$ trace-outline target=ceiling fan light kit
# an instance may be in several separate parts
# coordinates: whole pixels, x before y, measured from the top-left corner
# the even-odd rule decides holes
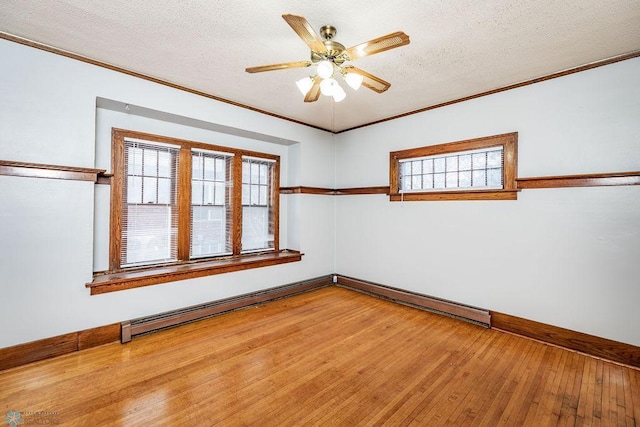
[[[333,76],[337,73],[341,75],[349,87],[356,90],[362,85],[378,93],[386,91],[392,84],[351,65],[343,65],[348,61],[353,61],[357,59],[409,44],[409,36],[402,32],[396,32],[347,48],[333,40],[337,32],[335,27],[327,25],[320,28],[320,35],[316,34],[305,18],[300,16],[285,14],[283,18],[306,44],[311,50],[310,61],[300,61],[245,68],[247,73],[253,73],[294,68],[304,68],[317,65],[315,75],[296,81],[297,88],[303,93],[305,102],[313,102],[318,100],[320,95],[331,96],[335,102],[340,102],[347,96],[344,90]]]

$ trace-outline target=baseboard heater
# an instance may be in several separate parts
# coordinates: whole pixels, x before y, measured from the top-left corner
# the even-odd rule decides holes
[[[329,275],[251,293],[212,302],[127,321],[121,323],[121,342],[125,343],[131,341],[133,337],[173,327],[222,314],[231,311],[260,304],[266,302],[332,285],[333,276]]]
[[[339,286],[376,296],[429,311],[453,317],[489,328],[491,327],[491,313],[487,310],[461,304],[454,302],[412,292],[344,276],[336,275],[335,283]]]

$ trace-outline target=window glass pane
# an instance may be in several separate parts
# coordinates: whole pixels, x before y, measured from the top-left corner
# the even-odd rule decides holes
[[[446,171],[445,170],[445,159],[443,158],[438,158],[433,160],[434,162],[434,172],[438,173]]]
[[[460,172],[458,176],[459,182],[459,187],[463,188],[470,187],[471,187],[471,172],[469,171],[463,171],[465,172]]]
[[[487,168],[494,168],[501,167],[502,165],[502,151],[492,151],[487,153]]]
[[[158,176],[162,177],[171,178],[171,154],[166,151],[158,152]]]
[[[242,172],[242,182],[245,183],[249,183],[250,181],[250,163],[243,161]]]
[[[143,174],[146,176],[157,176],[157,172],[158,170],[157,166],[158,152],[155,150],[149,149],[145,149],[143,155],[144,158],[143,163]]]
[[[215,183],[215,198],[214,203],[217,205],[224,205],[225,203],[225,184],[223,183]]]
[[[249,205],[250,203],[250,186],[247,184],[243,184],[242,189],[242,204],[245,205]]]
[[[472,157],[472,163],[473,169],[484,169],[486,166],[486,154],[484,153],[479,153],[477,154],[473,154]]]
[[[450,172],[446,173],[446,187],[451,188],[456,187],[458,186],[457,177],[457,172]]]
[[[262,205],[266,205],[268,204],[267,193],[268,187],[265,185],[261,185],[260,187],[260,191],[259,204]]]
[[[251,205],[258,205],[259,203],[259,186],[257,185],[251,185],[251,194],[250,201]]]
[[[127,223],[124,232],[125,246],[126,250],[124,264],[135,264],[156,261],[169,260],[172,258],[171,253],[171,240],[172,236],[171,223],[171,207],[164,205],[128,205],[126,209],[127,213]]]
[[[129,175],[142,175],[142,149],[135,147],[128,147],[128,162],[127,166]]]
[[[157,202],[160,204],[171,204],[171,179],[167,178],[158,178],[158,198]]]
[[[472,172],[472,185],[473,187],[480,186],[486,186],[486,174],[485,170],[478,170]]]
[[[223,159],[217,158],[215,161],[215,180],[218,181],[225,181],[226,179],[226,171],[225,160]]]
[[[449,171],[457,171],[458,169],[458,160],[457,156],[446,157],[446,170]]]
[[[192,213],[191,250],[191,258],[217,255],[231,252],[227,246],[227,236],[225,211],[225,207],[209,206],[192,206]]]
[[[142,202],[146,204],[149,203],[157,203],[157,178],[145,177],[143,179],[143,198]]]
[[[199,154],[196,154],[192,155],[192,179],[202,179],[203,175],[202,166],[203,158]]]
[[[459,170],[470,170],[471,168],[471,155],[466,154],[468,155],[465,155],[459,156]]]
[[[273,247],[273,234],[269,234],[269,208],[265,207],[243,206],[242,251],[249,251],[263,249],[268,249]]]
[[[423,173],[433,173],[433,160],[431,159],[427,159],[423,160]]]
[[[411,162],[404,162],[401,164],[402,174],[405,175],[410,175],[411,173]]]
[[[502,185],[502,173],[501,169],[488,169],[487,172],[487,185],[490,187],[501,187]]]
[[[445,174],[443,173],[433,174],[434,180],[434,188],[445,188]]]
[[[412,178],[412,186],[411,184],[412,189],[421,189],[422,187],[422,177],[420,176],[413,175]]]
[[[203,204],[206,205],[212,205],[214,202],[214,183],[209,181],[204,181],[203,184]],[[205,170],[205,175],[206,173],[206,168]]]
[[[402,189],[405,190],[410,190],[411,188],[411,180],[409,176],[403,176],[401,180]]]
[[[210,157],[204,157],[204,179],[207,180],[213,180],[215,176],[215,159]]]
[[[417,175],[422,174],[422,161],[420,160],[416,161],[413,161],[412,164],[412,173],[413,175]]]
[[[432,174],[428,174],[423,176],[423,188],[426,189],[432,189],[433,187],[433,176]]]
[[[260,167],[260,179],[259,183],[265,185],[267,184],[267,178],[268,166],[265,164],[261,164]]]
[[[250,177],[251,183],[259,183],[259,167],[260,165],[256,163],[251,163],[251,175]]]
[[[135,177],[129,176],[127,180],[127,203],[142,203],[142,177]]]
[[[203,204],[203,188],[202,181],[192,181],[192,204],[194,205],[198,205]]]

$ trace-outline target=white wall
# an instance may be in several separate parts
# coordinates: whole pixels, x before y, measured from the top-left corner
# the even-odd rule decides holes
[[[391,203],[382,195],[348,196],[282,195],[281,237],[288,247],[306,253],[301,262],[92,296],[84,286],[105,259],[97,248],[104,248],[104,223],[108,220],[106,187],[83,182],[0,176],[0,286],[5,304],[0,313],[0,348],[297,281],[335,272],[474,305],[640,346],[640,311],[635,307],[640,299],[640,187],[525,190],[516,201]],[[515,131],[519,131],[519,177],[640,170],[640,59],[636,59],[340,134],[334,135],[2,40],[0,44],[0,73],[0,159],[84,167],[104,167],[101,139],[111,123],[176,136],[193,135],[282,155],[282,186],[352,187],[388,185],[388,151]],[[99,97],[213,125],[207,130],[177,126],[95,109]],[[292,146],[270,143],[280,139],[295,142]]]
[[[108,219],[108,187],[82,182],[0,176],[0,288],[6,305],[0,312],[0,348],[245,293],[332,273],[334,265],[334,200],[329,197],[298,195],[281,197],[283,247],[304,251],[304,261],[93,296],[84,285],[91,280],[94,269],[104,266],[105,223]],[[305,185],[333,187],[334,150],[332,134],[229,105],[0,39],[0,80],[4,83],[0,100],[0,159],[69,166],[106,168],[104,138],[111,125],[179,137],[188,137],[282,155],[282,185]],[[200,128],[161,122],[96,108],[98,97],[211,124],[212,129],[229,129],[229,135]],[[285,140],[293,145],[264,142]]]
[[[386,195],[336,197],[337,238],[336,271],[343,274],[509,314],[640,346],[640,231],[640,186],[523,190],[516,201],[389,202]],[[388,185],[389,151],[393,151],[515,131],[519,132],[518,177],[525,177],[640,170],[640,58],[615,64],[336,135],[337,187],[352,187]]]

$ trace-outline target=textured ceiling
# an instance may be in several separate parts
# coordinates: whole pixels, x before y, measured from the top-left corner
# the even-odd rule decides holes
[[[640,50],[640,0],[502,0],[488,1],[466,0],[405,0],[397,3],[376,0],[324,1],[311,0],[259,1],[221,0],[213,1],[137,0],[1,0],[0,5],[0,31],[47,45],[328,130],[338,131],[620,55]],[[316,32],[324,24],[334,25],[338,31],[335,40],[348,47],[399,30],[411,36],[409,45],[357,60],[354,65],[391,83],[391,88],[380,95],[363,87],[356,92],[343,84],[348,97],[338,104],[323,95],[316,103],[305,103],[294,81],[312,73],[309,69],[295,69],[249,74],[244,71],[245,67],[309,59],[309,49],[280,16],[285,13],[305,16]]]

